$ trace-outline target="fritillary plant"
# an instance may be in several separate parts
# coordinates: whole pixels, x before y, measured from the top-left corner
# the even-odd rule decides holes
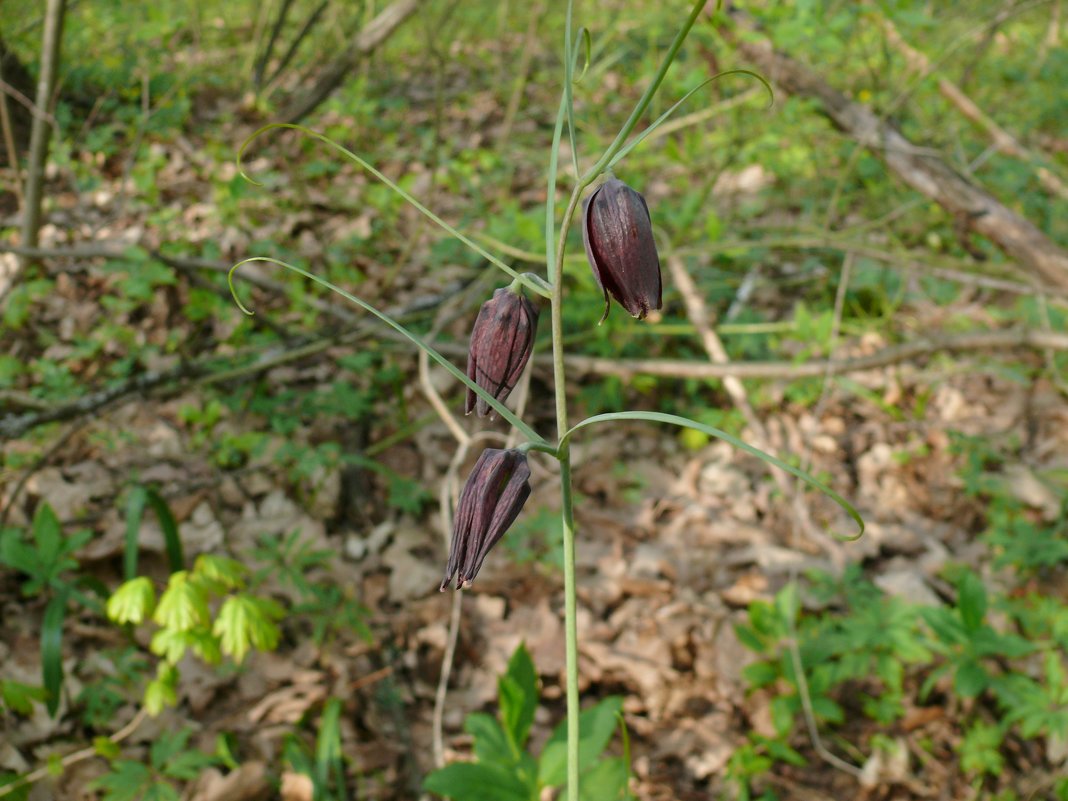
[[[380,310],[316,274],[272,257],[252,257],[230,269],[231,290],[239,307],[249,315],[233,287],[234,272],[249,261],[271,262],[300,274],[334,292],[378,318],[436,361],[468,389],[464,408],[480,417],[497,415],[518,431],[524,441],[513,450],[485,449],[474,466],[460,495],[442,591],[454,583],[458,590],[473,581],[487,555],[519,515],[530,491],[528,458],[531,451],[558,462],[562,508],[566,671],[566,799],[579,800],[580,699],[578,689],[575,542],[570,440],[588,427],[618,421],[641,421],[691,428],[722,440],[793,475],[833,499],[857,524],[859,538],[864,524],[856,510],[846,500],[808,474],[720,430],[684,417],[654,412],[626,411],[595,415],[573,424],[569,421],[563,343],[564,266],[567,235],[576,214],[581,212],[583,238],[590,267],[605,299],[605,317],[613,299],[639,321],[662,304],[662,280],[649,209],[643,196],[612,173],[624,157],[668,118],[691,95],[715,79],[732,74],[750,75],[772,91],[762,77],[742,68],[723,72],[695,87],[639,133],[633,134],[706,2],[696,0],[648,86],[613,140],[588,168],[582,171],[575,141],[573,89],[576,82],[575,67],[583,53],[588,68],[591,35],[584,28],[574,37],[570,0],[565,21],[563,89],[548,158],[545,227],[546,264],[544,274],[518,272],[445,221],[360,156],[330,138],[297,124],[268,124],[251,135],[240,150],[266,131],[289,128],[322,142],[376,177],[446,232],[475,251],[512,280],[482,306],[472,333],[466,373],[413,333]],[[556,435],[540,433],[503,405],[532,353],[540,302],[549,304],[556,420]],[[565,127],[569,137],[574,179],[562,219],[557,216],[558,155]]]

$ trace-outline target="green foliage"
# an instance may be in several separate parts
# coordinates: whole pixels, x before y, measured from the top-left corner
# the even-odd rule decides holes
[[[208,664],[218,663],[225,654],[239,664],[251,649],[272,650],[277,646],[281,633],[277,623],[285,616],[284,608],[272,599],[254,594],[247,589],[248,569],[236,560],[204,554],[196,560],[193,571],[180,570],[171,574],[157,602],[154,589],[149,579],[140,577],[125,582],[113,593],[107,604],[107,615],[118,624],[134,624],[151,619],[158,627],[151,639],[150,650],[162,659],[158,666],[156,678],[146,686],[144,704],[154,714],[176,701],[177,665],[189,649]]]
[[[91,787],[102,792],[103,801],[178,801],[181,795],[177,782],[186,782],[198,777],[203,770],[217,762],[217,758],[190,747],[188,743],[193,730],[187,728],[174,732],[162,732],[150,748],[146,762],[117,758],[110,761],[110,770],[92,782]]]
[[[922,606],[885,593],[863,578],[860,567],[852,564],[840,578],[813,575],[808,589],[815,612],[802,611],[798,585],[788,584],[771,602],[757,601],[749,606],[747,622],[735,627],[740,642],[760,657],[742,671],[751,688],[772,691],[771,713],[777,737],[752,740],[733,754],[727,773],[741,798],[753,798],[752,789],[777,762],[796,764],[794,753],[775,753],[799,736],[802,687],[797,675],[790,643],[795,641],[816,723],[832,730],[847,719],[852,705],[885,727],[903,716],[905,705],[924,705],[936,691],[961,699],[988,698],[999,715],[994,721],[982,718],[979,705],[960,722],[961,734],[957,746],[963,772],[979,781],[1002,776],[1006,738],[1068,737],[1068,685],[1065,656],[1068,652],[1068,606],[1061,597],[1031,592],[1021,595],[957,564],[946,570],[957,592],[953,604]],[[999,471],[1006,461],[1004,451],[980,439],[956,438],[966,491],[984,499],[990,511],[985,541],[995,549],[995,564],[1025,577],[1062,567],[1057,542],[1062,521],[1042,525],[1017,499]],[[1052,532],[1045,555],[1021,541],[1029,530],[1044,527]]]
[[[14,714],[25,717],[32,715],[34,702],[43,702],[47,699],[48,694],[44,687],[31,686],[12,680],[0,679],[0,700],[7,709]]]
[[[562,787],[566,781],[567,756],[566,745],[566,721],[558,725],[539,754],[529,753],[527,745],[539,698],[537,672],[525,646],[520,645],[510,659],[506,672],[498,680],[498,717],[480,713],[470,713],[465,722],[465,731],[472,736],[475,761],[450,764],[429,774],[424,783],[425,790],[455,801],[529,801],[540,797],[543,789]],[[624,759],[606,754],[613,732],[621,726],[621,699],[611,696],[583,711],[580,720],[579,768],[582,801],[615,801],[626,797],[630,766]]]
[[[27,579],[21,587],[25,596],[39,595],[47,591],[57,591],[69,588],[71,579],[68,574],[78,568],[78,563],[72,556],[92,538],[92,531],[80,530],[69,536],[63,534],[59,521],[51,507],[46,501],[37,506],[28,541],[24,532],[11,528],[0,531],[0,563],[25,574]]]
[[[314,548],[309,540],[303,539],[298,529],[283,537],[263,536],[253,556],[264,565],[254,572],[252,583],[257,585],[270,577],[284,587],[292,588],[299,600],[291,609],[291,617],[307,619],[311,625],[311,637],[315,643],[321,645],[343,631],[352,631],[369,643],[372,637],[366,622],[371,612],[355,599],[351,592],[326,579],[314,580],[308,575],[328,567],[334,555],[332,551]]]
[[[295,772],[306,776],[312,781],[314,801],[346,801],[350,797],[346,791],[345,766],[341,746],[340,716],[342,711],[341,700],[331,697],[325,703],[319,723],[314,748],[307,747],[296,734],[287,735],[283,747],[283,758]]]
[[[93,611],[99,608],[97,600],[81,591],[83,586],[94,588],[94,583],[84,578],[69,575],[80,566],[72,555],[92,538],[92,531],[81,530],[69,536],[64,535],[59,521],[48,502],[40,502],[35,513],[30,532],[10,528],[0,531],[0,563],[27,575],[22,587],[23,594],[29,596],[43,595],[47,600],[42,619],[40,643],[43,686],[49,713],[54,716],[59,708],[64,677],[62,646],[63,627],[68,603],[72,598]]]

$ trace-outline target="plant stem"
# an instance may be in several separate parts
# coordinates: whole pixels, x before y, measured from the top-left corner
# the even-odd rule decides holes
[[[576,588],[575,537],[570,458],[566,451],[560,457],[564,569],[565,615],[566,693],[567,719],[567,801],[579,801],[579,743],[580,739],[579,722],[581,708],[578,685],[577,592]]]
[[[568,424],[562,317],[563,267],[567,234],[583,191],[589,182],[579,181],[573,191],[561,223],[555,261],[548,273],[552,276],[551,319],[552,348],[557,425],[560,447],[557,453],[560,469],[564,561],[567,736],[567,801],[578,801],[579,783],[579,728],[580,702],[578,690],[578,661],[575,538],[569,443],[564,437],[568,430]]]

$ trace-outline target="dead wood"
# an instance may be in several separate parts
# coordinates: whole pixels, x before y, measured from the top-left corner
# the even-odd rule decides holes
[[[1068,199],[1068,185],[1049,168],[1041,165],[1041,159],[1029,150],[1017,139],[983,111],[974,100],[958,86],[947,78],[940,76],[937,80],[939,92],[967,119],[985,131],[996,148],[1001,152],[1014,158],[1036,165],[1036,175],[1045,189],[1063,199]],[[878,19],[883,29],[887,42],[902,54],[912,70],[926,74],[932,72],[934,68],[927,56],[914,48],[905,40],[891,20],[879,14]]]
[[[765,39],[753,40],[733,37],[738,50],[784,92],[815,99],[833,123],[880,157],[894,174],[910,187],[941,205],[966,229],[987,237],[1041,283],[1062,288],[1068,287],[1068,252],[1052,241],[1035,226],[950,167],[937,155],[912,143],[892,124],[882,119],[868,106],[851,100],[830,85],[810,67],[778,51]]]

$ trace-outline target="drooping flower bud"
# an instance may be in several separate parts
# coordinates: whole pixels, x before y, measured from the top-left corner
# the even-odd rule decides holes
[[[616,178],[610,178],[586,200],[583,209],[583,239],[588,259],[595,278],[605,297],[605,310],[600,322],[607,318],[610,306],[610,295],[634,317],[643,320],[650,310],[662,308],[662,288],[660,264],[652,232],[650,215],[643,196]]]
[[[509,287],[496,290],[491,299],[483,304],[477,317],[470,338],[467,374],[477,385],[487,390],[493,397],[502,402],[506,399],[518,380],[532,352],[539,313],[537,306],[518,290]],[[464,412],[469,414],[475,409],[481,418],[493,412],[487,401],[468,388]]]
[[[488,552],[497,543],[519,514],[530,493],[529,479],[530,471],[526,454],[516,449],[499,449],[487,448],[482,452],[464,486],[455,512],[449,558],[440,590],[444,592],[455,575],[457,590],[476,577]]]

